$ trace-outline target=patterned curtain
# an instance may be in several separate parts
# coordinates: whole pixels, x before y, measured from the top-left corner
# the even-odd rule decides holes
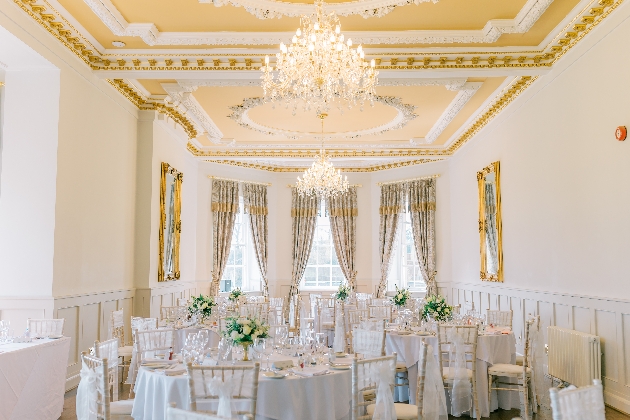
[[[381,276],[379,285],[377,291],[377,298],[383,297],[386,290],[387,278],[396,231],[398,226],[399,214],[404,212],[404,184],[388,184],[381,186],[380,206],[379,211],[380,215],[379,238],[379,253],[381,257],[380,265],[381,269]]]
[[[226,265],[229,255],[235,219],[239,209],[239,204],[238,183],[233,181],[218,180],[214,180],[212,184],[212,191],[211,208],[213,215],[213,268],[211,288],[210,292],[212,296],[217,296],[219,292],[219,283]]]
[[[292,187],[292,205],[291,209],[292,225],[293,251],[292,263],[293,263],[290,289],[286,307],[288,308],[292,297],[298,294],[299,283],[304,273],[312,247],[319,207],[319,198],[310,197],[306,196],[300,197],[296,188]]]
[[[268,232],[267,217],[268,213],[267,198],[267,187],[263,185],[243,183],[243,196],[245,209],[245,213],[249,213],[249,222],[251,230],[256,257],[261,273],[264,296],[268,296],[267,261],[268,237]]]
[[[335,196],[327,199],[327,208],[335,250],[342,271],[352,290],[356,292],[356,276],[355,265],[356,243],[356,218],[358,214],[357,203],[357,191],[356,187],[350,187],[347,193]]]
[[[435,252],[436,248],[435,235],[436,186],[435,178],[422,180],[413,181],[408,184],[409,198],[409,209],[415,248],[420,270],[427,287],[427,296],[436,295],[438,292],[436,282],[436,261]]]
[[[485,185],[485,214],[487,259],[486,270],[489,273],[494,274],[498,274],[498,238],[496,216],[496,203],[495,182],[487,182]]]

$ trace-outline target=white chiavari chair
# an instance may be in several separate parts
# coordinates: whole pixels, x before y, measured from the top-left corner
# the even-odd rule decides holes
[[[393,317],[392,306],[388,305],[384,306],[380,306],[370,305],[368,309],[369,313],[369,318],[384,320],[391,322],[393,321]]]
[[[188,298],[178,298],[177,301],[177,306],[187,307],[188,305]]]
[[[364,330],[356,327],[353,332],[353,337],[352,348],[356,356],[357,355],[361,355],[365,358],[375,358],[385,355],[385,346],[386,332],[384,328],[381,330]]]
[[[334,331],[335,327],[336,299],[331,297],[319,297],[321,298],[316,298],[316,302],[318,315],[318,320],[319,332]]]
[[[480,420],[476,379],[476,356],[478,332],[477,326],[473,325],[438,325],[437,334],[439,350],[438,355],[439,365],[442,370],[445,389],[452,389],[455,379],[455,375],[457,370],[456,361],[450,358],[457,356],[450,351],[454,345],[453,338],[458,337],[463,339],[466,374],[472,385],[472,407],[476,415],[477,420]]]
[[[369,306],[382,306],[389,305],[390,303],[390,299],[386,298],[372,298],[370,301]]]
[[[137,334],[139,332],[157,329],[157,318],[153,318],[131,317],[131,329],[133,341],[132,355],[129,367],[127,382],[132,385],[130,389],[130,396],[133,389],[137,373],[137,369],[140,363],[140,359],[138,351]]]
[[[311,293],[310,295],[309,293],[309,305],[310,303],[309,311],[310,317],[315,318],[317,315],[317,309],[316,311],[317,305],[317,300],[323,296],[320,294]]]
[[[269,298],[269,322],[275,324],[283,324],[283,316],[282,311],[284,298]]]
[[[135,340],[136,354],[132,362],[136,364],[130,370],[130,376],[133,376],[131,392],[135,384],[135,380],[139,367],[144,359],[161,354],[166,359],[168,359],[173,348],[175,329],[153,329],[155,330],[136,331],[134,336]]]
[[[238,401],[239,411],[230,414],[244,418],[254,420],[256,413],[257,395],[260,364],[256,362],[252,365],[212,366],[193,366],[191,362],[186,364],[189,384],[189,403],[192,411],[198,411],[197,403],[220,402],[219,393],[222,387],[228,387],[231,391],[230,400]],[[217,414],[217,411],[210,411],[209,414]]]
[[[605,407],[604,403],[602,381],[595,379],[593,385],[577,388],[571,387],[561,390],[554,387],[550,389],[550,395],[553,418],[553,420],[605,420]]]
[[[124,313],[122,309],[120,310],[111,312],[110,321],[110,339],[118,338],[118,357],[122,360],[119,360],[119,365],[121,368],[121,384],[125,377],[125,368],[129,369],[133,352],[133,345],[127,345],[125,337]]]
[[[189,411],[172,407],[168,407],[166,414],[166,420],[228,420],[226,418],[202,413]]]
[[[108,390],[111,390],[112,398],[113,401],[118,401],[119,391],[118,389],[119,359],[118,349],[119,347],[118,338],[111,339],[101,342],[97,340],[94,342],[95,357],[108,360],[107,370],[108,378]]]
[[[414,420],[412,419],[422,420],[424,402],[423,398],[424,394],[424,387],[426,375],[427,359],[427,345],[423,340],[421,346],[419,353],[418,370],[416,397],[416,405],[401,403],[395,403],[396,417],[399,420]]]
[[[353,337],[353,333],[354,329],[360,327],[361,323],[367,319],[368,319],[368,313],[367,309],[365,310],[357,309],[348,311],[348,339],[349,343],[348,344],[350,348],[350,353],[354,353],[354,350],[352,346]]]
[[[165,321],[170,321],[174,322],[183,317],[187,314],[187,307],[183,306],[162,306],[160,309],[160,320]]]
[[[391,354],[393,355],[361,360],[353,359],[352,366],[352,388],[351,413],[351,420],[365,420],[372,419],[374,411],[377,409],[375,402],[378,398],[379,386],[380,381],[386,381],[390,384],[391,402],[393,407],[393,386],[395,371],[396,353]],[[379,378],[374,377],[377,372],[382,372],[387,374]],[[385,396],[384,400],[390,396]]]
[[[95,375],[96,380],[87,379],[85,384],[80,383],[77,392],[77,408],[78,420],[85,420],[85,418],[90,418],[98,420],[124,420],[131,419],[131,413],[133,406],[133,400],[126,400],[110,402],[107,379],[108,377],[108,359],[102,359],[94,356],[90,356],[87,352],[83,352],[81,356],[83,367],[82,372],[85,368],[90,372],[89,375]],[[79,407],[81,404],[80,400],[84,390],[87,395],[84,395],[84,399],[94,395],[97,400],[90,404],[86,401],[83,405],[86,409],[85,414]],[[96,389],[85,389],[92,387]]]
[[[488,368],[488,396],[490,401],[493,390],[515,391],[520,393],[522,402],[521,413],[525,420],[531,420],[530,399],[532,395],[531,382],[533,366],[531,364],[533,360],[531,356],[532,343],[531,340],[531,327],[538,327],[539,317],[535,317],[528,320],[525,325],[525,344],[523,361],[523,365],[511,364],[494,364]],[[502,382],[498,382],[499,377],[506,377],[516,379],[516,383]],[[532,404],[534,411],[536,411],[535,404]]]
[[[289,320],[288,318],[289,330],[289,334],[299,335],[300,331],[300,314],[301,308],[302,298],[298,293],[289,299],[289,305],[288,312]]]
[[[507,327],[512,328],[513,310],[506,311],[496,310],[487,310],[486,317],[486,324],[490,326],[499,327]]]
[[[37,337],[60,336],[63,334],[63,328],[65,320],[64,318],[58,319],[35,319],[27,318],[27,326],[29,333],[31,337]]]
[[[263,309],[263,304],[253,303],[249,303],[247,304],[239,305],[238,309],[239,311],[239,316],[243,317],[247,317],[259,319],[262,319]]]

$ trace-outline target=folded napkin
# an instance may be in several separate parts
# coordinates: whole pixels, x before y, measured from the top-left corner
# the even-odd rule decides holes
[[[347,357],[349,358],[336,358],[334,362],[335,365],[352,365],[353,358]]]
[[[186,373],[186,369],[182,366],[178,366],[180,367],[176,367],[167,369],[164,370],[164,374],[167,376],[177,376]]]
[[[298,376],[309,377],[324,375],[328,372],[328,368],[316,367],[306,367],[302,370],[300,370],[296,368],[290,370]]]
[[[276,370],[280,370],[288,368],[293,368],[294,364],[292,360],[277,360],[272,363],[272,369]]]

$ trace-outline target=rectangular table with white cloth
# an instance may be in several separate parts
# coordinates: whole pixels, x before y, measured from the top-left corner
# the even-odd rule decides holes
[[[264,376],[264,372],[260,374],[257,397],[257,420],[271,419],[278,420],[342,420],[349,419],[351,395],[351,370],[336,370],[324,375],[308,377],[290,376],[283,379],[272,379]],[[136,394],[132,414],[134,420],[160,420],[165,419],[166,410],[170,403],[174,402],[178,408],[189,409],[189,385],[187,375],[168,376],[163,373],[141,367],[136,383]],[[287,360],[292,358],[274,355],[271,360]]]
[[[58,339],[44,339],[34,340],[30,343],[8,343],[0,344],[0,419],[31,420],[57,420],[61,415],[63,407],[70,341],[69,336]]]
[[[506,409],[519,408],[519,393],[508,391],[493,392],[491,404],[488,406],[488,366],[499,363],[515,363],[516,343],[514,333],[496,335],[479,335],[477,345],[477,359],[476,374],[478,401],[482,417],[489,417],[490,413],[498,408]],[[419,352],[423,338],[433,347],[436,360],[438,360],[437,336],[400,335],[395,332],[388,332],[386,336],[386,354],[398,353],[398,361],[404,362],[408,370],[409,384],[409,400],[411,404],[415,404],[417,383]]]

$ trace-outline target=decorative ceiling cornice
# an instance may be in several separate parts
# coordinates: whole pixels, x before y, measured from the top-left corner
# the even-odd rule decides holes
[[[211,45],[277,45],[291,40],[293,32],[200,32],[169,32],[161,33],[153,23],[128,23],[110,0],[85,0],[86,3],[115,36],[138,36],[149,46],[167,45],[194,46]],[[554,0],[528,0],[514,19],[494,19],[487,22],[482,30],[461,30],[449,31],[439,30],[355,32],[347,32],[344,34],[358,44],[382,45],[389,44],[408,44],[495,43],[504,33],[527,33]],[[226,4],[245,7],[247,11],[262,19],[286,16],[294,17],[313,14],[314,8],[313,4],[290,3],[272,0],[214,0],[214,5],[218,7]],[[335,10],[340,17],[358,14],[366,17],[383,16],[393,9],[392,4],[400,5],[417,4],[432,0],[358,0],[349,2],[326,4],[326,10]]]
[[[373,172],[421,164],[441,161],[442,159],[416,159],[412,160],[400,161],[389,163],[381,163],[374,165],[359,167],[352,166],[348,167],[339,167],[335,168],[343,172],[355,172],[359,173],[364,172]],[[254,163],[245,161],[227,160],[204,160],[207,162],[261,170],[273,172],[281,172],[290,173],[303,172],[309,167],[301,167],[281,166],[272,164]]]
[[[389,131],[402,128],[418,116],[414,112],[415,106],[403,103],[401,99],[396,97],[375,95],[374,101],[396,109],[397,115],[390,121],[381,125],[362,130],[335,133],[326,135],[324,139],[345,138],[350,139],[368,135],[377,135]],[[245,98],[242,104],[228,107],[233,111],[228,117],[235,121],[238,125],[261,133],[267,135],[285,137],[291,139],[295,139],[303,137],[316,135],[318,133],[301,132],[277,129],[272,127],[265,126],[254,121],[249,117],[248,112],[251,109],[265,104],[264,98],[259,97],[253,98]]]

